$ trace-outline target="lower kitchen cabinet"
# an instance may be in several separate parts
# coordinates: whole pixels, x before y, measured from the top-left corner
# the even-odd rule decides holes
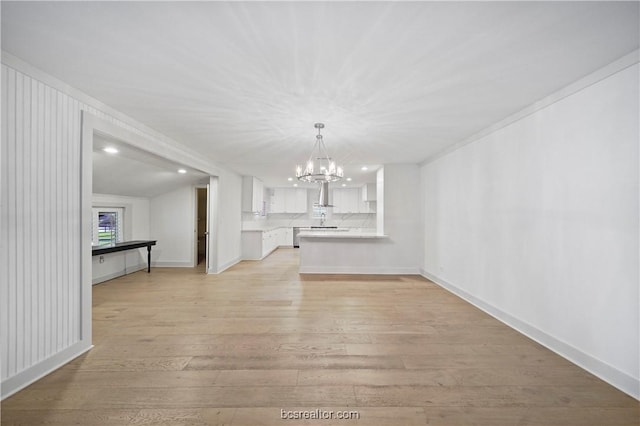
[[[286,247],[293,247],[293,228],[281,228],[285,231],[282,235],[282,241],[280,245]]]
[[[281,246],[290,247],[293,245],[293,232],[292,228],[277,228],[265,231],[261,230],[252,231],[242,230],[242,260],[261,260],[277,248]]]

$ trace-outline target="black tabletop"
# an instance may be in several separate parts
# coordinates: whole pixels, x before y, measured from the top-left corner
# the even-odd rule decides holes
[[[135,240],[131,241],[128,241],[111,244],[96,246],[92,247],[92,256],[99,255],[109,253],[122,251],[132,249],[152,246],[156,244],[157,240]]]

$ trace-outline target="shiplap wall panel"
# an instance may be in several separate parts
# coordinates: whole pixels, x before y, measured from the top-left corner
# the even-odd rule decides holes
[[[16,268],[16,299],[17,305],[15,309],[16,313],[16,326],[18,331],[29,332],[26,328],[24,319],[26,315],[25,308],[25,287],[29,285],[25,278],[24,249],[28,242],[25,237],[25,232],[27,227],[25,223],[30,215],[24,203],[24,197],[26,189],[23,185],[15,194],[15,211],[11,214],[15,217],[16,239],[14,248],[9,250],[15,250],[17,263]],[[24,79],[22,74],[17,73],[15,80],[15,141],[16,171],[15,178],[24,184],[26,159],[24,153],[25,140],[24,135],[24,95],[23,91]],[[16,356],[16,368],[19,372],[24,369],[24,353],[25,339],[22,333],[17,335]],[[17,210],[22,207],[24,213],[20,215]]]
[[[17,289],[15,284],[16,280],[16,254],[14,250],[16,243],[16,216],[12,214],[15,209],[16,201],[15,202],[16,195],[15,191],[6,191],[7,208],[7,214],[4,219],[9,222],[5,230],[8,242],[5,248],[8,254],[8,259],[9,263],[7,268],[8,276],[8,301],[9,305],[7,309],[9,317],[8,322],[9,337],[7,343],[9,347],[7,351],[7,357],[5,362],[9,371],[16,371],[16,346],[11,347],[10,342],[16,340],[16,334],[17,330],[16,321],[16,310],[17,298],[15,293]],[[16,179],[16,166],[15,162],[16,156],[16,133],[15,122],[16,86],[15,82],[16,76],[16,72],[10,71],[7,77],[7,93],[8,99],[7,112],[7,118],[3,122],[8,129],[8,137],[7,154],[2,158],[6,160],[7,172],[6,184],[9,186],[11,181]],[[14,162],[9,160],[14,158]]]
[[[3,290],[0,302],[2,314],[2,380],[13,376],[78,342],[80,338],[81,292],[80,247],[81,135],[80,113],[83,105],[70,97],[21,73],[2,65],[2,80],[3,99],[2,108],[3,137],[2,146],[2,268]]]
[[[6,309],[6,303],[2,301],[8,300],[8,284],[7,269],[8,263],[6,245],[6,236],[0,235],[0,268],[0,340],[6,339],[8,335],[8,313]],[[8,169],[5,166],[5,158],[7,154],[7,144],[5,143],[8,139],[7,128],[5,124],[6,115],[3,114],[0,118],[0,127],[2,143],[0,145],[0,195],[5,193],[7,182]],[[7,80],[8,76],[3,67],[0,76],[0,93],[2,94],[0,104],[0,111],[7,111],[8,101]],[[7,217],[8,206],[6,196],[0,197],[0,232],[5,232],[4,223],[4,218]],[[4,377],[6,369],[5,365],[8,358],[7,349],[6,345],[0,345],[0,376]]]

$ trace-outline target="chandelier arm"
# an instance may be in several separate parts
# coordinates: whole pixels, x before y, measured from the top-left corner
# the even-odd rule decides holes
[[[312,162],[314,157],[314,153],[316,152],[316,147],[318,143],[317,140],[316,140],[310,154],[308,162]]]
[[[329,166],[331,160],[328,154],[326,149],[326,145],[324,143],[323,139],[320,139],[320,147],[319,152],[321,149],[320,155],[324,155],[324,157],[322,158],[326,159],[327,163],[327,166]]]

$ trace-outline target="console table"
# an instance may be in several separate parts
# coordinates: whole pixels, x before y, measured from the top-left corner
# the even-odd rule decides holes
[[[134,249],[145,247],[147,248],[148,271],[146,272],[150,273],[151,257],[151,246],[156,245],[157,240],[135,240],[133,241],[129,241],[112,244],[98,246],[92,247],[92,256],[100,255],[110,253],[129,250]]]

